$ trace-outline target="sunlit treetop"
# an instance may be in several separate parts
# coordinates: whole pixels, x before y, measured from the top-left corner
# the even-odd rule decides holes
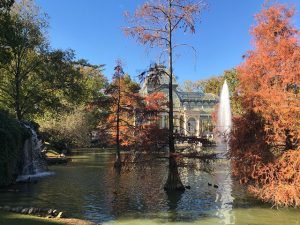
[[[134,14],[131,14],[128,12],[125,13],[128,23],[133,25],[125,28],[124,29],[125,34],[130,35],[137,38],[137,40],[143,44],[148,44],[151,46],[162,46],[169,45],[168,35],[172,32],[178,29],[182,29],[186,32],[190,32],[195,33],[195,28],[196,20],[200,19],[200,12],[206,5],[203,0],[198,1],[184,0],[148,0],[141,6],[136,10]]]

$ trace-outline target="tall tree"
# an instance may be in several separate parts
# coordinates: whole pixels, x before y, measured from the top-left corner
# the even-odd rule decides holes
[[[266,120],[265,129],[269,143],[283,144],[286,149],[294,149],[299,138],[299,115],[300,105],[299,92],[300,78],[299,74],[300,70],[300,58],[299,31],[291,25],[290,20],[294,14],[294,9],[288,9],[282,5],[275,5],[268,8],[264,8],[261,13],[257,14],[256,17],[258,24],[251,32],[254,37],[255,43],[255,50],[249,51],[246,56],[246,60],[239,68],[240,91],[243,95],[244,103],[243,105],[246,110],[253,110],[261,115]]]
[[[141,98],[138,93],[140,88],[138,84],[132,81],[128,74],[124,73],[122,65],[120,61],[118,61],[116,67],[114,68],[115,72],[113,76],[113,80],[111,84],[107,89],[106,92],[110,97],[110,114],[107,121],[108,127],[112,134],[115,139],[116,151],[116,158],[114,166],[117,170],[121,169],[122,164],[120,150],[121,152],[121,145],[127,145],[127,139],[122,137],[125,137],[128,130],[134,127],[135,111],[141,101]]]
[[[19,76],[26,73],[16,73],[16,70],[9,70],[15,65],[14,61],[1,69],[2,75],[0,82],[0,107],[15,115],[19,120],[26,119],[33,119],[40,116],[47,111],[59,111],[64,108],[68,107],[69,104],[78,104],[83,98],[84,92],[86,88],[83,85],[83,76],[78,68],[74,64],[74,53],[71,51],[66,51],[57,50],[43,54],[43,61],[38,61],[39,65],[34,65],[26,75],[27,76]],[[18,88],[19,92],[16,92],[16,88]],[[32,52],[33,55],[38,53]],[[25,70],[20,69],[21,72]],[[27,60],[25,58],[21,60]]]
[[[234,172],[242,182],[247,184],[251,193],[263,200],[281,206],[300,206],[300,193],[299,189],[300,181],[299,169],[300,145],[300,98],[299,94],[300,84],[300,57],[299,32],[290,22],[295,10],[282,5],[276,4],[269,7],[265,6],[261,12],[256,15],[257,25],[250,31],[254,38],[255,48],[246,54],[245,61],[239,67],[239,92],[242,98],[243,114],[235,119],[234,126],[231,137],[231,153],[233,157]]]
[[[13,86],[10,91],[1,78],[1,91],[14,96],[14,102],[13,102],[15,110],[16,118],[20,120],[23,116],[22,113],[22,105],[21,101],[22,95],[22,82],[27,79],[32,71],[35,71],[41,63],[45,49],[47,43],[45,39],[44,32],[47,25],[45,18],[40,13],[36,6],[30,1],[22,1],[14,5],[11,11],[11,16],[14,22],[14,27],[9,37],[4,39],[7,43],[4,43],[6,49],[9,49],[11,61],[6,64],[1,64],[1,72],[11,78]]]
[[[100,91],[105,88],[107,85],[107,80],[103,73],[104,67],[106,65],[93,65],[82,59],[76,62],[74,62],[76,68],[79,68],[79,71],[82,75],[81,85],[83,86],[85,90],[84,92],[83,99],[81,100],[84,105],[87,106],[93,107],[97,106],[97,102],[103,97],[103,92]]]
[[[0,2],[0,25],[1,23],[0,30],[0,63],[7,63],[11,60],[11,55],[9,53],[9,51],[7,43],[9,39],[13,36],[13,30],[14,30],[13,26],[14,22],[12,18],[11,17],[10,11],[12,6],[14,2],[14,0],[4,0]]]
[[[39,106],[34,119],[40,126],[40,131],[46,133],[45,138],[51,145],[59,150],[67,150],[71,147],[89,147],[91,143],[91,134],[96,128],[99,122],[106,114],[104,108],[100,108],[98,103],[106,97],[101,90],[107,86],[107,81],[102,72],[104,65],[92,65],[85,60],[74,61],[74,55],[71,51],[69,57],[65,56],[66,52],[56,52],[45,64],[46,73],[41,73],[39,77],[34,78],[38,80],[38,84],[35,84],[35,94],[31,100],[34,105]],[[43,96],[38,103],[33,101],[37,98],[35,96]],[[95,145],[97,141],[93,140]]]
[[[66,51],[58,50],[49,50],[45,33],[47,26],[46,16],[41,13],[32,0],[23,0],[13,5],[10,13],[10,17],[13,23],[12,29],[9,28],[3,39],[1,39],[1,44],[6,50],[4,58],[8,59],[0,62],[0,107],[15,115],[18,120],[27,119],[43,112],[47,109],[58,109],[63,104],[62,96],[70,101],[78,101],[83,89],[82,85],[79,81],[82,77],[80,70],[75,62],[75,53],[71,50]]]
[[[203,1],[179,0],[156,0],[154,1],[148,0],[139,8],[138,8],[133,16],[128,13],[126,15],[130,23],[134,26],[125,28],[125,33],[137,38],[138,41],[145,45],[155,46],[161,48],[163,52],[167,46],[168,59],[169,63],[168,67],[169,71],[166,73],[169,77],[169,149],[170,153],[169,162],[169,173],[167,182],[165,185],[165,190],[184,190],[184,187],[180,179],[176,162],[174,155],[175,151],[174,140],[173,107],[173,50],[181,44],[175,43],[174,38],[175,33],[182,29],[184,32],[189,31],[194,34],[195,30],[195,20],[199,18],[200,12],[204,5]]]

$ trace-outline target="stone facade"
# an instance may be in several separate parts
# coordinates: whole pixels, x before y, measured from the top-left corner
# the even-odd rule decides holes
[[[178,85],[175,79],[173,81],[173,91],[174,113],[174,132],[182,135],[189,136],[204,137],[208,137],[212,134],[213,127],[211,119],[211,114],[213,111],[215,106],[218,102],[218,97],[214,94],[199,92],[183,92],[178,89]],[[149,94],[155,92],[163,92],[166,96],[168,100],[169,89],[168,88],[169,79],[165,74],[160,80],[159,85],[155,85],[151,83],[146,79],[141,90],[141,94],[144,95]],[[158,122],[160,128],[168,128],[169,124],[168,117],[168,112],[162,113]]]

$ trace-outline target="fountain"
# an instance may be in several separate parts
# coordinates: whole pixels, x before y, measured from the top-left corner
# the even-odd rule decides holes
[[[230,104],[230,100],[229,89],[227,83],[227,81],[225,80],[223,85],[220,97],[220,100],[218,112],[218,117],[217,128],[218,132],[222,138],[222,142],[227,142],[230,131],[232,124],[231,111]]]
[[[231,173],[230,158],[228,161],[228,155],[229,145],[228,145],[230,130],[231,132],[232,123],[230,101],[230,97],[228,85],[225,79],[221,92],[218,112],[217,131],[221,139],[219,145],[218,143],[218,148],[220,152],[219,156],[222,161],[220,164],[220,171],[223,171],[223,173],[218,175],[216,178],[222,188],[219,191],[219,199],[218,199],[221,203],[221,207],[216,214],[223,219],[224,224],[230,224],[235,223],[234,217],[231,213],[232,209],[232,205],[234,198],[232,195],[232,182]]]
[[[36,132],[33,128],[28,125],[24,124],[21,124],[25,127],[30,130],[31,134],[31,137],[25,141],[23,148],[23,165],[21,173],[17,178],[16,181],[19,182],[29,182],[41,177],[52,175],[53,173],[48,171],[47,165],[45,160],[43,156],[42,155],[43,145]]]

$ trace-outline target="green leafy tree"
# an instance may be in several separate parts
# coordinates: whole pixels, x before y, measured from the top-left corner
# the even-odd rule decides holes
[[[75,68],[73,61],[75,57],[73,51],[65,51],[57,50],[44,54],[43,61],[39,61],[39,65],[29,72],[24,76],[19,76],[26,73],[16,73],[2,69],[3,73],[3,76],[0,83],[0,100],[2,108],[16,115],[16,119],[33,119],[41,115],[47,111],[58,111],[67,107],[71,104],[79,103],[84,93],[84,89],[81,82],[82,76],[79,69]]]
[[[24,82],[26,82],[33,72],[36,72],[43,59],[43,55],[47,44],[44,34],[44,31],[47,26],[46,20],[39,12],[35,5],[30,1],[22,1],[18,4],[15,4],[11,11],[11,17],[14,23],[13,32],[9,32],[9,36],[3,39],[7,42],[2,44],[6,50],[7,48],[11,59],[6,63],[2,63],[0,68],[1,72],[0,88],[2,101],[6,105],[13,105],[16,117],[19,120],[23,118],[23,113],[25,105],[23,104],[22,99],[28,98],[23,94]],[[13,97],[13,99],[6,99],[7,96]]]
[[[6,43],[2,43],[6,48],[10,57],[10,60],[0,63],[0,71],[1,75],[0,84],[0,107],[15,115],[18,120],[27,119],[33,119],[49,110],[58,111],[71,105],[78,104],[85,99],[90,99],[93,93],[88,93],[89,88],[84,88],[87,84],[88,80],[92,80],[91,76],[84,76],[81,70],[84,66],[82,61],[75,61],[75,55],[74,51],[70,50],[65,51],[61,50],[49,50],[48,44],[45,35],[47,24],[46,16],[42,14],[32,1],[28,0],[24,0],[13,6],[10,14],[14,24],[12,32],[5,39]]]
[[[10,14],[10,10],[14,2],[13,0],[2,0],[0,3],[0,25],[1,23],[0,30],[0,62],[7,62],[10,58],[9,52],[7,47],[7,41],[8,37],[12,35],[13,27],[13,21],[11,18]]]
[[[0,3],[0,25],[1,23],[0,30],[0,43],[1,51],[5,50],[5,40],[7,36],[7,32],[9,29],[11,30],[13,26],[13,23],[11,19],[10,12],[11,8],[14,3],[14,0],[2,0]]]
[[[99,108],[99,104],[105,96],[104,95],[103,90],[108,86],[108,82],[106,77],[103,75],[104,65],[93,65],[89,63],[85,60],[82,59],[76,62],[76,67],[80,69],[79,70],[82,75],[82,79],[80,81],[81,86],[85,89],[82,96],[80,100],[81,104],[86,107],[89,111],[93,111],[95,113],[100,112],[104,109],[103,108]],[[98,123],[99,118],[98,116],[97,121]]]
[[[42,87],[48,86],[50,88],[44,95],[53,103],[50,105],[44,105],[43,114],[36,115],[35,120],[40,124],[40,130],[45,133],[45,138],[49,140],[50,144],[57,148],[80,147],[89,147],[91,140],[90,136],[92,131],[95,130],[99,122],[99,118],[103,119],[105,115],[102,108],[99,107],[99,102],[105,98],[101,90],[107,85],[107,81],[102,72],[103,68],[103,65],[93,65],[84,60],[73,61],[73,56],[62,63],[60,56],[56,61],[50,60],[53,64],[54,69],[47,64],[46,68],[51,69],[48,74],[50,74],[49,78],[49,83],[43,84]],[[67,76],[69,81],[67,83],[66,81]],[[56,72],[55,74],[52,70]]]

